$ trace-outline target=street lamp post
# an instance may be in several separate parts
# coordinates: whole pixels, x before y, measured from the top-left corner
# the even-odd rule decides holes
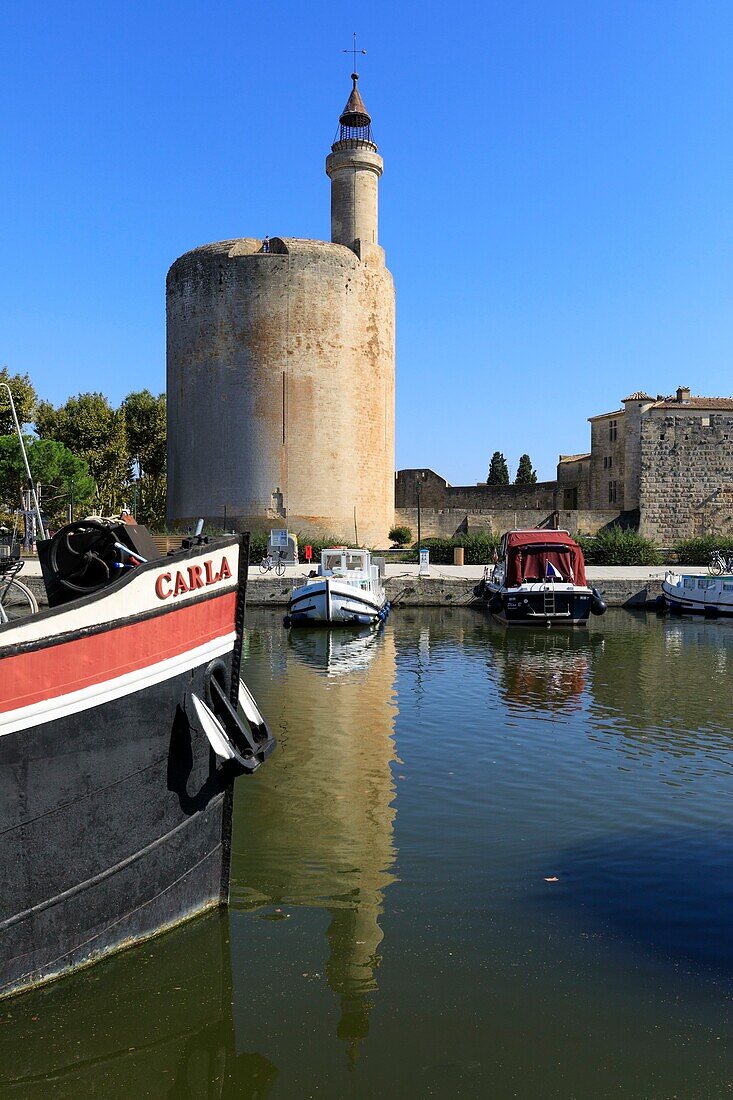
[[[418,564],[420,560],[421,536],[421,496],[423,489],[423,484],[421,476],[415,478],[415,487],[417,507],[417,542]]]

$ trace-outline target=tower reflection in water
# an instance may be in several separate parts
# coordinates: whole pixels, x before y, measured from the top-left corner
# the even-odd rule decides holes
[[[394,786],[391,765],[395,758],[393,731],[397,710],[395,696],[396,666],[394,640],[390,633],[301,629],[278,635],[270,630],[257,631],[255,616],[249,642],[257,656],[250,664],[252,690],[262,696],[261,704],[280,745],[269,774],[245,788],[236,805],[232,886],[232,906],[278,920],[296,905],[327,913],[325,979],[340,1008],[336,1034],[346,1044],[350,1067],[356,1066],[362,1041],[367,1037],[376,992],[384,892],[394,879]]]

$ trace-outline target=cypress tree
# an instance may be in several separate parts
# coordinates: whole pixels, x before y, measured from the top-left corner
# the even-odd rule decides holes
[[[497,450],[492,456],[488,473],[487,483],[493,485],[505,485],[509,484],[509,473],[507,463],[504,455]]]
[[[537,481],[537,475],[534,469],[529,455],[525,453],[520,457],[516,475],[515,484],[520,485],[534,485]]]

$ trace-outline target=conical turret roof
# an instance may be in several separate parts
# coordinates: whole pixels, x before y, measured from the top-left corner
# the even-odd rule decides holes
[[[357,73],[351,73],[353,84],[351,93],[339,120],[341,125],[350,128],[358,128],[369,127],[371,123],[371,117],[366,108],[357,86],[359,77]]]

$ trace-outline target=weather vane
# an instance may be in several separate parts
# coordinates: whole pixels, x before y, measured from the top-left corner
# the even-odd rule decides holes
[[[351,48],[343,50],[344,53],[351,53],[353,56],[353,72],[356,73],[357,69],[357,54],[366,55],[367,51],[364,49],[358,49],[356,44],[357,40],[357,36],[356,32],[353,32],[353,44]]]

